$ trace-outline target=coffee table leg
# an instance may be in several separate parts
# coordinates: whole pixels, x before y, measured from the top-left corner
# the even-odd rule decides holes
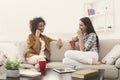
[[[104,71],[106,71],[102,69],[98,71],[101,72],[99,74],[99,78],[100,76],[99,80],[105,80],[103,79],[104,75]]]

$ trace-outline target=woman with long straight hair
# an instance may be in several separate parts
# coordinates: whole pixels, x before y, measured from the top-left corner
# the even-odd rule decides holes
[[[99,40],[97,35],[92,24],[91,20],[87,17],[84,17],[80,19],[79,27],[78,28],[77,32],[77,36],[72,39],[71,41],[75,43],[76,42],[78,42],[79,46],[79,50],[70,50],[66,51],[64,56],[66,57],[63,59],[63,63],[66,64],[67,64],[75,66],[79,64],[80,63],[85,64],[89,64],[96,65],[101,63],[98,61],[99,55],[98,57],[99,45]],[[70,45],[74,48],[76,46],[72,44]]]

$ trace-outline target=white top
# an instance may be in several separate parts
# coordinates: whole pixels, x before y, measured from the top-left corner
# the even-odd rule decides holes
[[[45,43],[40,37],[41,46],[41,50],[39,56],[40,54],[40,58],[42,58],[46,57],[44,53],[45,47]]]

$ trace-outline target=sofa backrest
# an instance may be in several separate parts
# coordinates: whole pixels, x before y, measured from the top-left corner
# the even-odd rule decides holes
[[[61,60],[65,57],[64,56],[65,51],[69,50],[73,49],[72,48],[69,43],[69,41],[63,41],[63,46],[60,50],[58,47],[56,43],[56,41],[52,41],[50,44],[51,54],[51,61],[63,61]],[[98,41],[100,42],[99,45],[100,45],[99,54],[100,60],[111,50],[114,46],[115,45],[120,43],[120,39],[105,39]],[[0,42],[0,44],[3,43],[1,44],[5,43],[5,44],[8,43],[13,43],[16,47],[17,45],[17,47],[19,51],[19,55],[20,53],[21,58],[23,58],[25,54],[27,48],[26,43],[25,41],[20,41],[22,42]],[[76,46],[75,49],[79,50],[78,44],[76,42]],[[8,53],[15,56],[12,56],[14,57],[16,56],[12,53],[9,53],[9,50]],[[3,46],[6,48],[8,48],[8,46]],[[24,62],[24,58],[22,61]],[[12,48],[8,49],[11,50],[11,49]],[[0,46],[3,47],[1,45]]]
[[[50,44],[51,54],[51,61],[63,61],[61,60],[65,57],[64,56],[65,51],[70,50],[72,49],[68,41],[63,41],[63,45],[61,49],[58,48],[56,41],[52,41]]]
[[[60,49],[58,49],[58,46],[57,46],[55,41],[54,41],[50,43],[51,53],[51,61],[62,61],[63,57],[64,59],[64,54],[66,50],[68,50],[72,49],[68,41],[63,41],[63,47]],[[120,39],[101,39],[103,40],[99,40],[99,47],[100,45],[99,52],[99,58],[100,60],[112,49],[115,45],[120,43]],[[77,43],[76,42],[76,46],[75,49],[79,50],[79,47]]]

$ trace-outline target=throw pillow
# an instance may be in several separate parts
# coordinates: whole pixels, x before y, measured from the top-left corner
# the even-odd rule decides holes
[[[24,41],[18,41],[14,42],[14,43],[18,50],[19,54],[18,54],[20,59],[22,63],[26,63],[25,56],[26,50],[27,52],[27,43]]]
[[[0,65],[2,65],[5,59],[5,56],[1,50],[0,52]]]
[[[115,45],[107,55],[102,59],[102,63],[109,64],[111,65],[115,63],[115,62],[120,56],[120,44],[116,44],[118,45]]]
[[[120,58],[118,58],[115,63],[115,66],[118,68],[120,68]]]
[[[20,61],[21,59],[19,56],[20,53],[19,53],[18,49],[13,43],[9,42],[2,42],[4,43],[0,43],[0,51],[2,51],[6,57],[10,59],[11,60],[15,60],[17,57]]]

